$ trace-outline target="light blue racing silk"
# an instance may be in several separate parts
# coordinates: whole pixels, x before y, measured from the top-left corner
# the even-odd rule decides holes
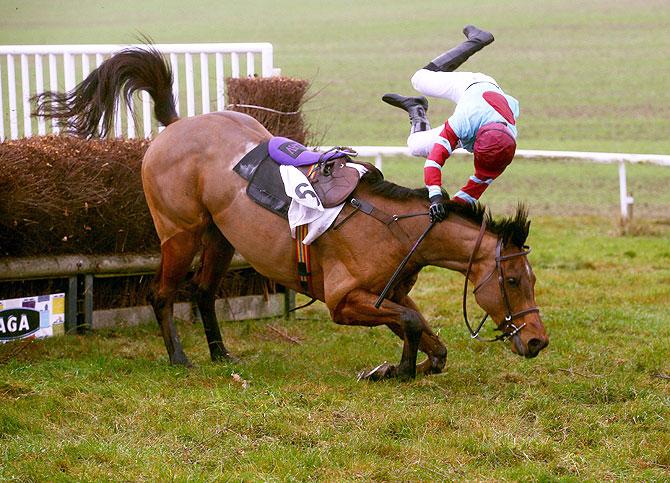
[[[517,135],[517,126],[511,124],[484,99],[483,94],[488,91],[498,92],[504,96],[511,110],[515,120],[519,117],[519,103],[514,97],[507,95],[497,86],[489,82],[479,82],[468,87],[458,103],[452,115],[447,121],[459,139],[461,146],[469,152],[473,152],[476,133],[483,125],[494,122],[501,122],[506,123],[516,139]]]

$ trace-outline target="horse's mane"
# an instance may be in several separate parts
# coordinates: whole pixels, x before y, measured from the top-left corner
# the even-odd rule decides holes
[[[485,205],[478,203],[473,205],[460,203],[449,200],[444,203],[448,212],[480,224],[486,218],[488,230],[502,238],[505,245],[510,242],[519,247],[524,245],[528,236],[530,223],[527,207],[521,203],[517,206],[515,215],[507,217],[494,219],[490,211]],[[384,179],[382,173],[372,165],[363,162],[369,169],[360,180],[371,193],[390,199],[402,201],[412,199],[428,201],[428,193],[426,188],[413,189],[401,186]],[[446,198],[450,196],[445,192]]]

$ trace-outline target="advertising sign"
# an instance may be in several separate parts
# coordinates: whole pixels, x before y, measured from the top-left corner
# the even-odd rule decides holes
[[[65,293],[54,294],[5,300],[0,300],[0,343],[18,339],[47,337],[64,333],[65,305]]]

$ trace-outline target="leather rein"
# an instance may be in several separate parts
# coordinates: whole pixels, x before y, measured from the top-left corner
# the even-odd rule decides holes
[[[525,327],[526,323],[516,326],[513,321],[529,313],[540,312],[536,306],[514,313],[511,308],[508,295],[504,285],[505,280],[502,262],[516,257],[528,255],[531,251],[530,247],[523,245],[522,251],[505,255],[501,255],[503,240],[499,236],[496,247],[496,267],[479,283],[472,292],[475,293],[496,274],[500,290],[505,306],[505,314],[504,323],[497,328],[503,332],[494,338],[490,339],[484,339],[479,336],[481,330],[488,316],[487,312],[477,326],[476,330],[473,330],[467,315],[467,291],[469,279],[476,254],[479,250],[487,227],[486,217],[484,217],[472,252],[469,259],[468,266],[465,276],[463,295],[463,315],[465,324],[472,338],[485,342],[503,341],[516,335]],[[398,220],[418,216],[428,216],[427,212],[414,213],[403,215],[390,215],[376,208],[371,203],[355,198],[351,198],[350,203],[355,209],[332,228],[336,230],[356,213],[360,211],[375,218],[385,224],[399,240],[409,240],[408,235],[397,226]],[[431,222],[425,230],[414,243],[407,255],[398,266],[375,303],[374,307],[378,309],[403,269],[419,245],[436,223]],[[402,236],[397,235],[399,230]]]
[[[471,338],[486,342],[503,341],[518,334],[526,323],[516,326],[513,321],[529,313],[539,312],[539,308],[536,306],[525,309],[515,313],[512,311],[507,292],[505,288],[505,276],[502,262],[516,257],[528,255],[531,251],[530,247],[523,245],[522,251],[504,255],[501,254],[502,248],[502,238],[498,239],[496,247],[496,266],[473,290],[474,295],[480,288],[497,274],[498,283],[505,306],[505,316],[503,324],[497,329],[503,332],[494,338],[488,339],[484,339],[479,336],[481,330],[485,322],[488,317],[488,313],[485,314],[474,331],[467,316],[467,291],[469,279],[475,256],[481,245],[486,229],[486,218],[484,218],[473,250],[470,257],[466,273],[463,294],[463,315],[466,326],[470,332]]]

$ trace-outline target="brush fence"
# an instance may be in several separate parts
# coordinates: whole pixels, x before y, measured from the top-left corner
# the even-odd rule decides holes
[[[62,92],[71,90],[107,59],[119,51],[131,47],[147,47],[143,44],[128,45],[26,45],[0,46],[0,141],[37,135],[58,134],[60,130],[56,123],[32,117],[31,97],[48,90]],[[225,77],[272,77],[276,72],[273,66],[273,46],[269,43],[201,43],[197,44],[157,44],[152,46],[167,56],[174,75],[173,90],[179,115],[192,116],[225,109]],[[159,258],[150,256],[130,259],[126,257],[110,257],[65,256],[31,259],[0,259],[0,281],[35,279],[68,278],[69,284],[66,312],[66,329],[71,332],[77,328],[93,328],[113,325],[116,319],[131,323],[153,317],[150,307],[133,308],[107,311],[94,311],[92,296],[95,278],[121,274],[155,273]],[[152,115],[152,103],[148,94],[143,92],[133,98],[131,104],[122,108],[117,105],[113,133],[115,137],[150,138],[160,130]],[[223,319],[273,316],[284,313],[294,304],[294,293],[272,294],[269,300],[261,296],[236,297],[227,301],[218,300],[217,304],[223,304],[220,315]],[[188,303],[176,309],[185,319],[195,315]],[[237,256],[230,269],[249,267],[245,261]]]

